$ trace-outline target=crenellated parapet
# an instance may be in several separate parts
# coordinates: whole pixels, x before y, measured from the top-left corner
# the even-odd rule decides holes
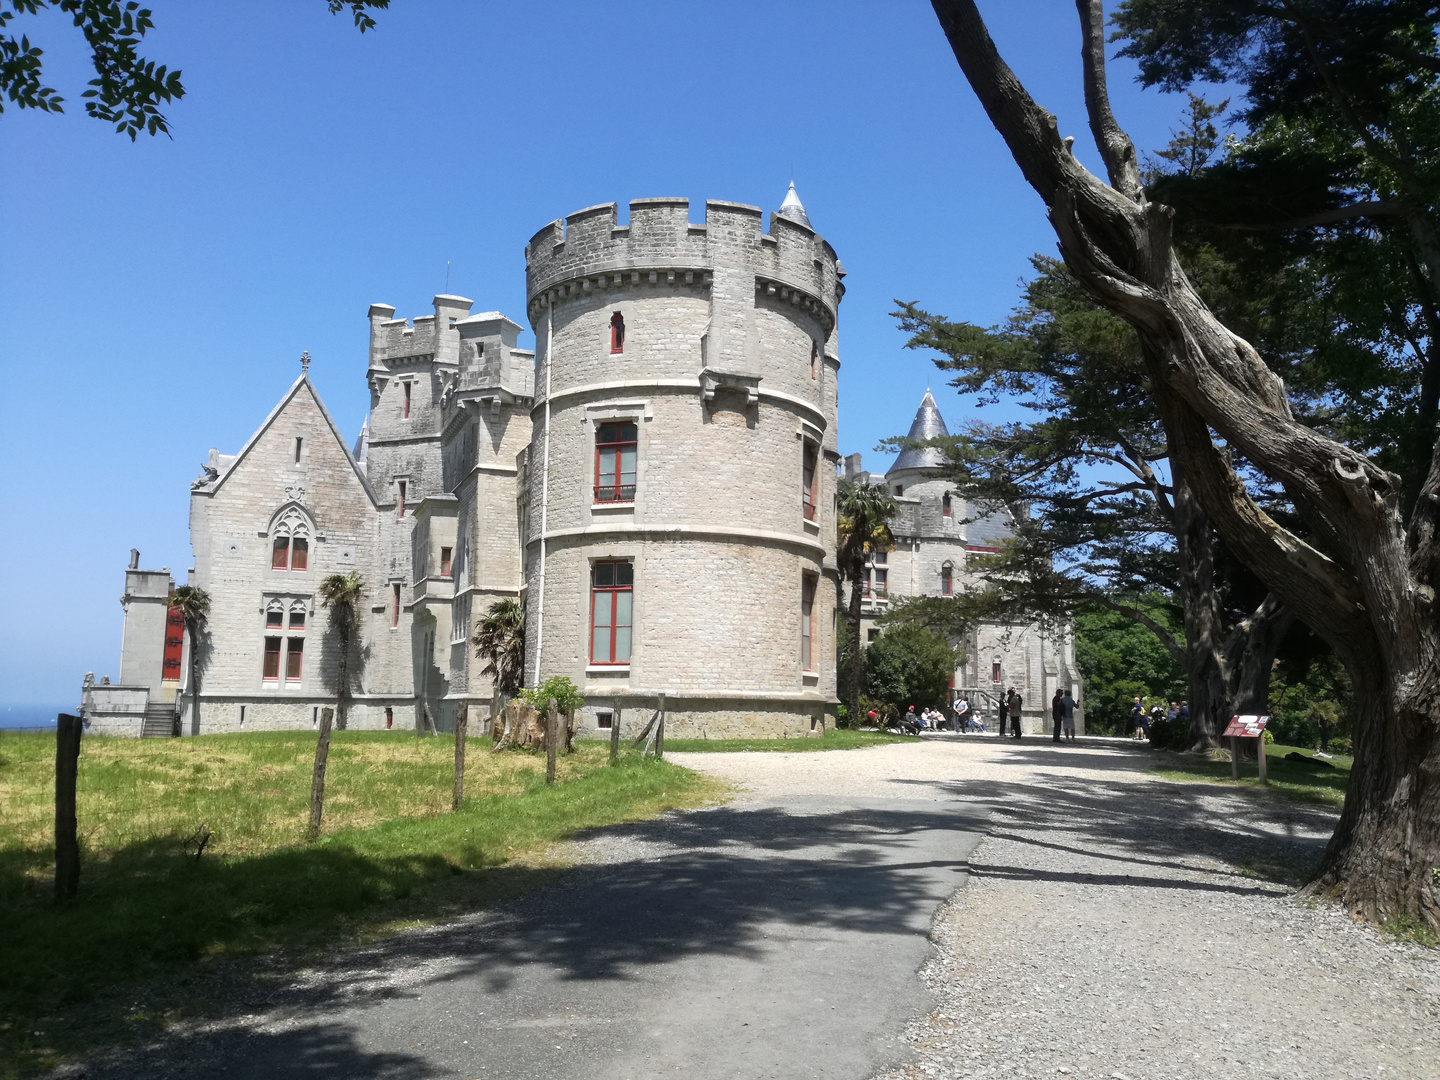
[[[548,224],[526,246],[528,315],[533,325],[543,319],[546,308],[574,299],[590,299],[611,289],[656,287],[670,293],[680,288],[708,296],[717,275],[748,274],[759,299],[795,306],[813,316],[828,336],[836,324],[838,304],[844,292],[843,271],[832,247],[805,224],[771,213],[768,232],[762,231],[763,212],[755,206],[708,199],[704,224],[690,223],[688,198],[654,198],[631,201],[628,225],[620,226],[615,202],[590,207]]]

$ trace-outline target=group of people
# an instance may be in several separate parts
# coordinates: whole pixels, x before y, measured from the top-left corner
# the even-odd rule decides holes
[[[1163,709],[1158,704],[1152,707],[1147,714],[1141,698],[1134,697],[1131,712],[1132,740],[1149,740],[1151,724],[1162,719],[1179,723],[1188,728],[1189,720],[1188,700],[1170,701],[1167,709]]]
[[[1071,740],[1076,738],[1075,712],[1078,705],[1068,690],[1058,688],[1051,703],[1054,742],[1060,742],[1062,737]],[[1012,686],[998,703],[998,735],[1022,738],[1022,718],[1023,696]],[[916,734],[925,730],[939,730],[946,722],[945,716],[937,709],[929,707],[919,711],[912,704],[907,711],[895,724],[901,730]],[[987,732],[988,728],[984,718],[970,701],[967,693],[961,693],[953,704],[958,732]],[[881,719],[873,709],[867,715],[872,726],[881,726]],[[1141,708],[1137,697],[1136,708]]]

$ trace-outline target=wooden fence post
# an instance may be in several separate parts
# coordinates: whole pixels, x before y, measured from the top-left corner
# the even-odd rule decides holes
[[[80,717],[60,713],[57,717],[57,732],[55,785],[55,897],[58,904],[74,900],[77,892],[80,867],[77,833],[76,803],[78,760],[83,723]]]
[[[618,758],[621,735],[621,708],[617,703],[612,718],[612,725],[610,737],[609,764],[613,766],[618,764]]]
[[[325,707],[320,710],[320,724],[313,772],[309,828],[309,835],[313,838],[319,835],[322,817],[327,763],[334,713],[333,708]]]
[[[655,755],[657,760],[663,760],[664,748],[664,734],[666,715],[666,693],[661,692],[658,699],[659,713],[659,720],[655,744]]]
[[[463,805],[464,791],[466,741],[468,730],[468,704],[463,702],[458,706],[455,736],[455,765],[452,810],[459,811]]]
[[[1263,728],[1256,740],[1257,750],[1258,774],[1261,784],[1268,784],[1267,767],[1267,756],[1265,746],[1264,732]]]
[[[1235,736],[1231,736],[1229,740],[1231,753],[1232,773],[1232,779],[1238,780],[1240,775],[1239,768],[1240,744],[1240,739]]]
[[[547,704],[546,741],[547,762],[546,769],[546,784],[554,784],[556,775],[556,767],[559,739],[559,721],[557,705],[554,698],[549,698]]]

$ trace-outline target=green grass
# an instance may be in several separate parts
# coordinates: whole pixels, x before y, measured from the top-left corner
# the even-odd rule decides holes
[[[1316,763],[1285,761],[1285,755],[1296,750],[1308,758],[1313,757],[1312,752],[1303,748],[1274,744],[1267,747],[1268,789],[1277,795],[1298,801],[1342,807],[1349,779],[1352,759],[1340,756],[1328,760],[1333,768]],[[1202,781],[1256,789],[1260,788],[1257,763],[1242,760],[1240,764],[1241,778],[1238,782],[1231,778],[1231,762],[1210,760],[1162,751],[1163,761],[1153,772],[1164,778],[1179,781]]]
[[[606,768],[607,746],[583,742],[559,763],[560,784],[543,784],[544,757],[524,752],[490,753],[488,740],[471,740],[467,757],[467,802],[461,813],[450,813],[454,739],[338,731],[331,751],[324,835],[316,842],[305,841],[314,735],[286,732],[143,741],[88,737],[82,746],[77,805],[83,857],[78,900],[64,909],[53,905],[53,735],[0,733],[0,899],[7,931],[0,938],[0,1077],[46,1067],[73,1053],[206,1010],[207,986],[232,958],[280,950],[295,960],[473,909],[550,879],[559,864],[544,853],[555,841],[586,828],[653,816],[667,809],[712,801],[723,788],[677,766],[625,756],[619,768]],[[217,834],[198,861],[189,838],[203,825]]]
[[[666,736],[665,752],[805,752],[835,750],[847,750],[898,742],[916,742],[920,737],[915,736],[837,729],[825,730],[823,736],[781,739],[673,739]]]

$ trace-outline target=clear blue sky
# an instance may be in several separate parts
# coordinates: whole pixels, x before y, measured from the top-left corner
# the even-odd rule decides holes
[[[792,176],[813,222],[848,268],[841,322],[841,447],[882,468],[876,442],[905,431],[928,385],[951,425],[974,414],[922,354],[907,352],[888,312],[899,297],[960,319],[992,324],[1009,311],[1032,252],[1055,250],[1045,215],[966,86],[928,5],[920,2],[498,3],[398,0],[363,37],[319,0],[152,1],[157,26],[144,45],[149,57],[183,70],[188,96],[168,110],[174,136],[131,141],[83,115],[79,97],[89,73],[78,33],[53,14],[12,23],[46,51],[46,79],[71,101],[64,117],[8,110],[0,118],[0,362],[8,408],[0,439],[8,487],[0,528],[6,618],[0,636],[0,704],[75,704],[83,672],[118,675],[123,567],[133,545],[147,567],[169,566],[181,582],[190,563],[187,490],[210,446],[237,451],[295,377],[302,349],[314,356],[313,379],[348,440],[366,416],[366,306],[393,303],[401,316],[423,315],[450,267],[450,290],[524,322],[523,244],[543,223],[594,203],[675,195],[730,200],[776,209]],[[1077,16],[1070,0],[990,0],[981,4],[1002,52],[1094,168],[1080,94]],[[1116,110],[1142,151],[1165,145],[1183,102],[1133,85],[1133,66],[1111,65]]]

